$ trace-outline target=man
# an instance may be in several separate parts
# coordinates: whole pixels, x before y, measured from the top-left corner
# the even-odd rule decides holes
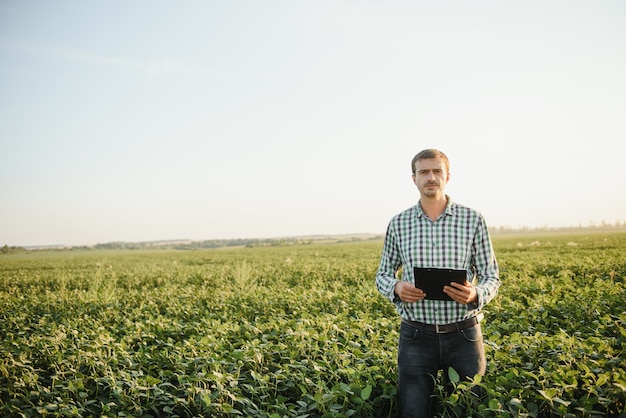
[[[414,182],[421,194],[418,204],[393,217],[388,226],[376,281],[378,291],[394,303],[401,318],[398,358],[398,388],[400,413],[402,417],[431,417],[435,379],[439,370],[447,371],[451,366],[463,380],[485,372],[486,364],[480,324],[482,317],[480,310],[496,296],[500,283],[498,266],[487,227],[483,217],[479,212],[453,202],[443,191],[450,178],[449,161],[443,152],[433,149],[426,149],[417,154],[411,162]],[[452,282],[442,288],[450,300],[434,299],[413,284],[415,267],[465,271],[465,284]],[[397,277],[401,269],[401,278]]]

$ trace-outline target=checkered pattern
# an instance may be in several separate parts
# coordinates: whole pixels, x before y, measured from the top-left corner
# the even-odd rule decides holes
[[[487,227],[482,215],[473,209],[454,203],[448,196],[448,204],[443,214],[434,222],[425,215],[419,204],[393,217],[388,227],[376,280],[378,291],[393,302],[402,318],[431,324],[449,324],[476,316],[481,308],[496,296],[500,283],[498,266]],[[468,281],[475,284],[479,303],[466,305],[452,301],[424,300],[413,303],[402,302],[394,293],[394,285],[399,280],[396,275],[401,275],[401,280],[414,282],[413,267],[423,267],[461,269],[466,270]]]

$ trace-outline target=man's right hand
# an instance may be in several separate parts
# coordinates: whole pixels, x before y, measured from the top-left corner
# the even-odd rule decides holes
[[[398,281],[395,285],[394,292],[401,300],[405,302],[412,303],[424,299],[426,295],[421,289],[415,287],[412,283],[403,281]]]

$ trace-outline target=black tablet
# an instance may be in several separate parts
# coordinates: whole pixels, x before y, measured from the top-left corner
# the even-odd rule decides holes
[[[443,287],[453,282],[465,285],[467,274],[466,270],[445,269],[433,268],[424,268],[414,267],[414,277],[415,287],[423,290],[426,294],[426,299],[445,300],[451,301],[453,299],[443,292]]]

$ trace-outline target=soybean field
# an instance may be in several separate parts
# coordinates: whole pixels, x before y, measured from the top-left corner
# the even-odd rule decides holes
[[[378,294],[374,282],[382,240],[297,245],[181,251],[167,250],[89,250],[31,251],[0,256],[0,416],[15,417],[333,417],[397,417],[396,362],[399,320],[391,303]],[[623,231],[544,233],[493,236],[503,282],[498,297],[486,307],[483,328],[488,365],[487,374],[468,382],[459,381],[453,370],[444,371],[456,386],[448,397],[439,383],[436,389],[439,416],[512,417],[626,417],[626,290],[626,235]],[[486,397],[471,400],[469,387],[482,385]]]

